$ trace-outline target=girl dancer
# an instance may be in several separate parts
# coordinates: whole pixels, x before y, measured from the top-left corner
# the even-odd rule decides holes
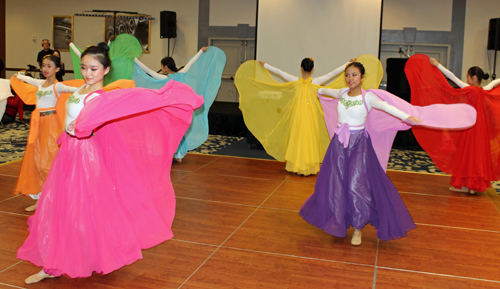
[[[97,46],[88,47],[82,54],[81,71],[86,83],[68,99],[65,131],[59,139],[61,146],[44,188],[37,211],[28,221],[30,235],[18,251],[17,258],[29,261],[44,268],[24,281],[29,284],[66,274],[73,278],[90,276],[93,271],[106,274],[142,258],[141,249],[152,247],[172,237],[171,226],[175,208],[175,198],[170,180],[170,167],[173,153],[182,136],[189,125],[193,110],[202,104],[202,99],[187,86],[176,82],[171,82],[160,90],[149,90],[141,88],[120,89],[109,92],[102,91],[105,74],[109,72],[111,63],[105,42]]]
[[[377,229],[377,237],[386,241],[406,236],[406,232],[413,229],[415,225],[398,192],[384,171],[387,163],[388,151],[397,129],[406,129],[422,121],[417,117],[411,115],[421,115],[422,108],[412,108],[409,104],[386,92],[379,90],[365,92],[361,87],[365,72],[364,66],[357,61],[348,65],[345,71],[345,78],[348,88],[342,89],[321,89],[317,92],[339,99],[334,112],[339,116],[329,116],[330,108],[325,108],[332,99],[322,100],[325,111],[325,117],[335,117],[335,134],[330,144],[317,179],[314,194],[307,199],[299,213],[307,222],[337,237],[345,237],[347,229],[352,225],[355,229],[351,241],[352,245],[361,245],[361,230],[368,222]],[[474,111],[469,107],[459,108],[464,110],[463,120],[467,119],[457,127],[473,125]],[[454,119],[442,124],[437,121],[429,120],[428,125],[437,127],[457,124]],[[372,139],[384,128],[388,128],[388,134],[382,136],[372,144]],[[386,152],[381,154],[380,144],[389,139],[389,142],[384,144]],[[440,107],[430,108],[431,113],[422,115],[432,115],[432,112],[444,110]]]
[[[60,61],[60,69],[56,74],[56,79],[61,82],[63,81],[63,77],[65,74],[65,64],[62,62],[61,57],[60,51],[56,49],[56,50],[53,51],[53,55],[57,57],[59,57]]]
[[[500,179],[499,159],[500,143],[500,119],[498,115],[500,111],[500,90],[498,86],[500,80],[493,81],[485,87],[480,86],[482,80],[489,77],[478,67],[471,67],[467,74],[467,83],[463,82],[432,58],[422,55],[414,55],[408,60],[405,70],[410,84],[412,96],[412,104],[421,105],[426,105],[434,103],[466,103],[472,105],[477,111],[476,125],[467,130],[455,132],[429,130],[424,128],[418,128],[413,131],[419,143],[429,154],[438,168],[452,176],[450,190],[457,192],[468,192],[475,195],[476,191],[482,192],[491,186],[491,182]],[[460,89],[452,88],[443,76],[441,72],[460,87]]]
[[[56,81],[55,75],[60,69],[60,59],[53,55],[46,55],[42,61],[42,70],[45,80],[39,80],[29,77],[17,74],[11,79],[12,85],[17,94],[23,99],[25,103],[32,104],[36,101],[36,108],[32,114],[29,137],[22,163],[19,178],[15,190],[17,194],[31,195],[37,200],[39,192],[41,192],[55,156],[58,150],[57,138],[59,137],[63,130],[62,116],[56,114],[56,105],[60,97],[60,93],[68,93],[76,91],[79,88],[67,86]],[[35,95],[28,93],[31,88],[37,88],[36,93],[36,99],[32,98]],[[37,203],[26,208],[26,211],[35,211]],[[20,81],[16,81],[15,77],[23,81],[34,87],[27,87]]]
[[[240,66],[235,77],[235,84],[240,95],[240,108],[243,113],[245,123],[254,136],[259,140],[269,154],[279,161],[286,161],[286,170],[304,176],[316,174],[319,170],[321,162],[328,146],[329,138],[325,124],[323,112],[319,101],[316,95],[319,86],[343,71],[347,63],[327,74],[316,78],[311,77],[314,67],[314,61],[310,58],[304,58],[301,63],[301,77],[292,76],[263,62],[249,61]],[[275,73],[287,81],[286,83],[280,83],[271,76],[268,71]]]
[[[153,88],[157,88],[161,87],[171,80],[175,80],[186,84],[193,88],[196,93],[203,96],[205,101],[202,107],[201,107],[194,112],[192,124],[183,138],[173,158],[178,162],[181,162],[183,157],[187,154],[188,150],[192,150],[198,147],[207,140],[209,131],[208,120],[208,113],[210,108],[218,93],[221,83],[221,79],[226,60],[226,57],[223,51],[216,47],[202,47],[195,56],[191,58],[187,65],[180,69],[175,66],[175,62],[172,57],[166,57],[161,61],[162,67],[160,73],[157,73],[147,67],[136,58],[134,70],[133,79],[138,87]]]
[[[161,68],[158,72],[158,74],[167,76],[168,75],[172,75],[179,72],[187,73],[192,65],[196,62],[202,53],[207,51],[208,47],[202,47],[195,56],[192,57],[186,66],[184,66],[179,69],[176,66],[175,61],[171,56],[164,57],[161,61]],[[145,71],[149,74],[149,72],[152,78],[161,79],[165,78],[157,75],[143,64],[140,61],[136,60],[136,63]]]

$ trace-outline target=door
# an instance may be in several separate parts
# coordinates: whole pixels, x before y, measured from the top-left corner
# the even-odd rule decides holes
[[[246,61],[255,59],[255,39],[211,39],[210,44],[212,46],[216,46],[225,52],[226,56],[226,65],[223,72],[221,86],[215,101],[230,102],[239,102],[239,97],[234,82],[234,77],[236,72],[240,65]]]

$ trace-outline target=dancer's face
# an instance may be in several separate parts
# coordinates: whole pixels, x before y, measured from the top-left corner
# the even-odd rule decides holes
[[[83,77],[88,85],[93,85],[103,81],[105,75],[109,72],[110,68],[109,67],[105,68],[98,60],[91,55],[86,54],[81,61],[81,72]]]
[[[55,63],[48,58],[44,58],[42,62],[42,73],[46,79],[53,77],[60,69],[59,67],[56,67]]]
[[[471,77],[468,73],[467,76],[467,83],[471,86],[480,86],[480,81],[479,83],[478,78],[477,76],[473,76]]]
[[[357,67],[353,66],[349,66],[345,72],[345,79],[346,83],[350,89],[352,89],[360,87],[362,82],[363,78],[360,71]]]

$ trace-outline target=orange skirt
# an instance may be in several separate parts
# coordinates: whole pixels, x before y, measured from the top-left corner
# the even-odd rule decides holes
[[[17,184],[15,190],[15,194],[22,194],[26,195],[33,194],[37,194],[42,191],[46,179],[56,154],[59,148],[57,142],[58,139],[63,130],[63,128],[56,113],[40,117],[40,113],[37,109],[33,111],[29,136],[27,146],[23,159]]]

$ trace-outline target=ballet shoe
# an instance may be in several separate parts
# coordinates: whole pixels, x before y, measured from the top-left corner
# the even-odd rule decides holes
[[[468,193],[469,191],[469,189],[468,188],[462,187],[462,189],[456,188],[452,186],[448,188],[450,189],[448,190],[455,192]]]
[[[476,195],[476,191],[472,190],[470,190],[469,193],[471,195]]]
[[[352,236],[351,243],[351,245],[357,246],[361,245],[362,242],[361,237],[362,235],[361,230],[355,230]]]
[[[178,158],[174,158],[175,161],[180,163],[181,161],[182,163],[182,159]]]
[[[47,274],[42,270],[41,271],[33,275],[32,275],[25,279],[25,283],[28,284],[32,284],[37,283],[41,281],[46,278],[55,278],[55,276]]]
[[[25,207],[25,211],[30,212],[32,212],[36,210],[37,204],[36,202],[35,204],[30,206],[26,208]]]

